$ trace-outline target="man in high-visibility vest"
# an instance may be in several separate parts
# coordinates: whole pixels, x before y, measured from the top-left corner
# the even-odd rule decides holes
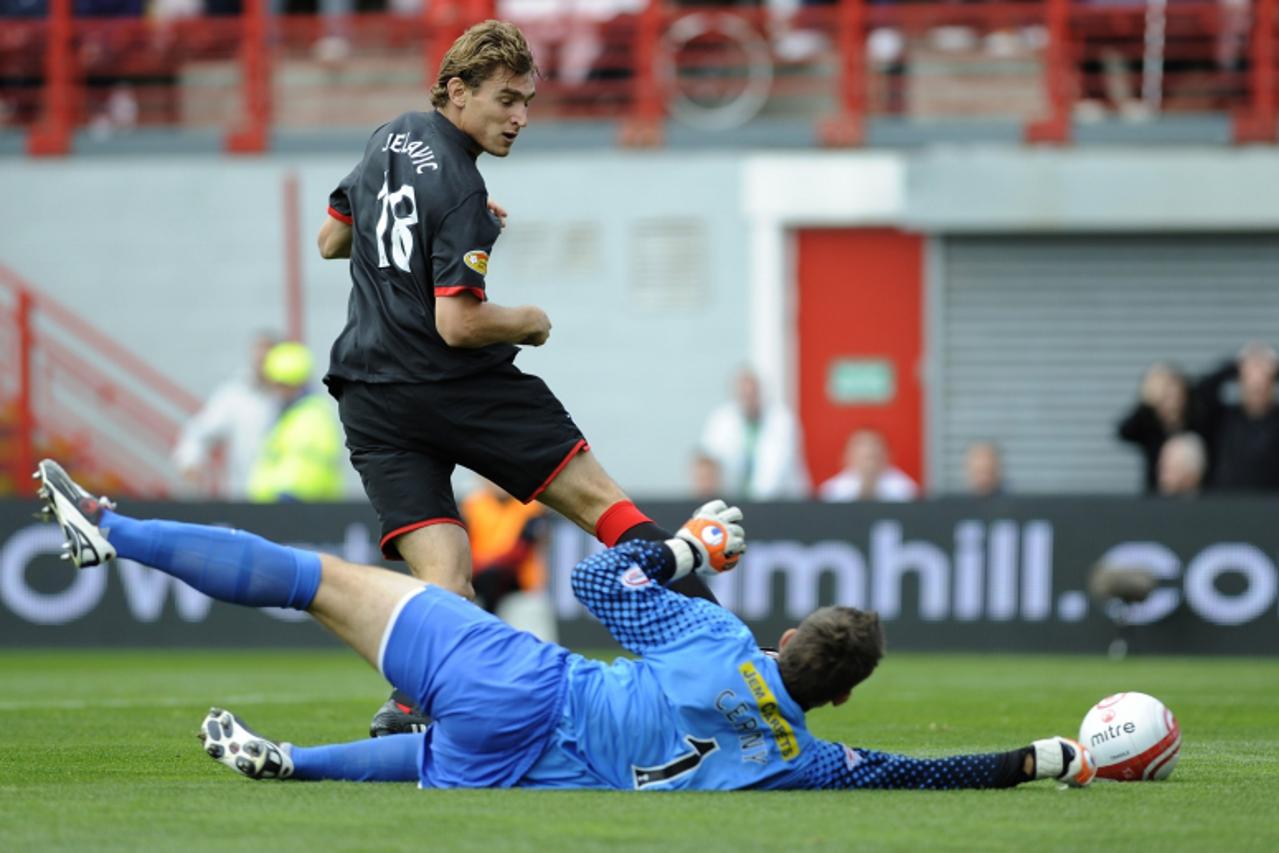
[[[269,433],[249,476],[248,493],[250,499],[257,502],[338,500],[342,495],[342,441],[331,401],[326,395],[309,391],[308,382],[312,373],[312,356],[302,343],[284,342],[273,346],[263,361],[262,374],[282,399],[281,413]]]

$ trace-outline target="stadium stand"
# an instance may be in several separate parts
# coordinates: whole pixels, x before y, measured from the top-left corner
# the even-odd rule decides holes
[[[759,5],[626,1],[592,4],[475,0],[423,4],[421,12],[271,16],[266,0],[246,0],[239,15],[90,17],[75,13],[72,0],[49,0],[5,21],[0,40],[0,125],[23,130],[30,154],[64,154],[81,128],[102,136],[138,128],[217,130],[227,151],[265,151],[286,131],[365,127],[398,110],[417,107],[443,49],[469,21],[500,14],[526,28],[546,74],[538,98],[542,119],[605,124],[614,139],[630,145],[658,145],[688,127],[707,134],[746,126],[775,128],[765,139],[796,137],[804,144],[848,145],[909,140],[920,123],[941,123],[951,135],[1050,142],[1106,137],[1093,126],[1112,113],[1122,119],[1122,134],[1189,142],[1222,134],[1239,142],[1275,140],[1276,0],[1257,0],[1249,9],[1207,0],[1162,4],[1092,4],[1067,0],[872,3],[862,0],[800,6],[789,17]]]

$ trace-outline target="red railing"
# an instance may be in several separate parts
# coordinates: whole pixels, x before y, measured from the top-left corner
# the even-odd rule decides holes
[[[0,352],[11,369],[0,372],[0,475],[0,492],[27,491],[26,482],[39,455],[52,454],[74,466],[78,475],[105,491],[138,496],[165,496],[177,485],[169,456],[183,421],[198,409],[200,401],[61,304],[45,295],[0,263]]]
[[[684,5],[676,0],[651,0],[633,12],[610,14],[579,3],[575,14],[515,19],[529,37],[544,73],[535,120],[614,119],[624,144],[660,145],[667,117],[709,129],[728,129],[761,114],[811,119],[826,144],[859,144],[868,118],[888,115],[921,120],[982,117],[1018,120],[1030,141],[1067,142],[1073,120],[1112,114],[1137,122],[1168,113],[1213,113],[1231,116],[1238,142],[1276,140],[1276,2],[1259,0],[1243,6],[1211,0],[1096,5],[1080,0],[999,0],[975,2],[835,0],[831,5],[805,6],[788,19],[761,7]],[[245,0],[241,17],[164,20],[71,18],[71,0],[51,0],[48,19],[0,22],[0,120],[28,127],[28,151],[37,154],[66,153],[75,130],[86,126],[105,133],[137,126],[222,128],[228,151],[262,152],[275,129],[373,125],[400,110],[422,107],[445,47],[470,23],[505,11],[498,0],[437,0],[418,15],[270,16],[265,0]]]

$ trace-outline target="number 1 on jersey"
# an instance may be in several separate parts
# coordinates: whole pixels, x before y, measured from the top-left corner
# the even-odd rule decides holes
[[[718,750],[718,743],[714,738],[700,739],[686,734],[684,740],[692,749],[688,752],[679,755],[665,765],[650,767],[632,766],[635,790],[662,782],[667,782],[693,772],[698,768],[706,756]]]
[[[391,255],[396,267],[405,272],[411,272],[411,259],[413,248],[413,227],[418,221],[415,193],[412,185],[404,184],[395,192],[390,192],[387,177],[384,172],[384,182],[377,198],[382,202],[381,213],[376,226],[376,239],[378,248],[379,268],[390,267],[386,250],[388,221],[393,219],[390,230]]]

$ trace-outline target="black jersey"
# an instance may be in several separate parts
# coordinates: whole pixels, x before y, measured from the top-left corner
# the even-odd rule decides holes
[[[513,358],[518,349],[513,345],[497,344],[476,348],[448,347],[436,329],[435,299],[469,293],[484,301],[488,257],[501,230],[499,221],[487,208],[487,190],[475,162],[480,150],[471,138],[437,112],[403,114],[374,132],[361,161],[330,195],[329,215],[354,226],[350,266],[352,284],[347,323],[333,345],[328,377],[368,382],[424,382],[470,375]]]

